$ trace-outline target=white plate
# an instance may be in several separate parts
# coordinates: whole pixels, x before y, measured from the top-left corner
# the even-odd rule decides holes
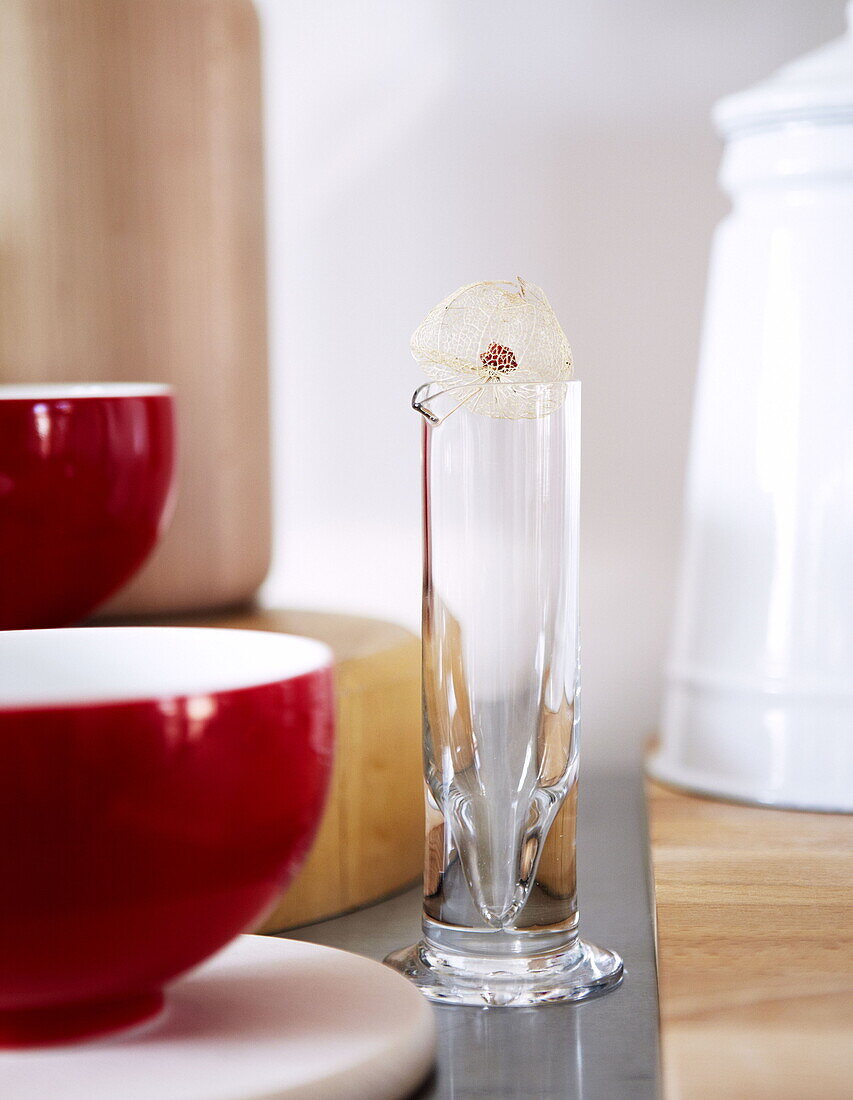
[[[0,1052],[0,1096],[22,1100],[174,1100],[393,1100],[408,1095],[426,1076],[434,1060],[435,1036],[432,1012],[420,993],[404,979],[379,963],[349,953],[307,943],[244,934],[201,968],[167,990],[167,1007],[160,1017],[131,1031],[107,1039],[37,1050]]]

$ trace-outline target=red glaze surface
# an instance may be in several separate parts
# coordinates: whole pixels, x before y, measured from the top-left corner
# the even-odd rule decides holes
[[[301,865],[319,821],[330,774],[334,707],[331,669],[324,668],[279,683],[200,696],[154,701],[0,710],[0,1045],[19,1046],[64,1040],[115,1029],[157,1011],[162,984],[204,959],[254,922]]]
[[[142,396],[96,396],[57,398],[5,398],[0,401],[0,630],[66,625],[85,616],[129,579],[147,557],[162,530],[173,478],[175,435],[172,397],[167,393]]]

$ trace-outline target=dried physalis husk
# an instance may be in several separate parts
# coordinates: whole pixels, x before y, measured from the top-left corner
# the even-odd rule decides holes
[[[412,355],[430,378],[448,388],[460,386],[467,409],[492,417],[521,418],[543,415],[562,405],[566,394],[565,384],[572,376],[571,348],[543,291],[518,277],[517,282],[481,282],[462,287],[437,305],[414,332],[411,343]]]

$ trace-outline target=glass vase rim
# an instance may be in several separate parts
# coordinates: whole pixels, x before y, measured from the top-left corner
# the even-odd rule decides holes
[[[495,379],[491,380],[441,381],[433,379],[422,383],[412,395],[411,405],[430,425],[437,426],[444,422],[448,416],[465,406],[475,395],[479,401],[484,393],[491,395],[493,401],[518,398],[533,404],[535,410],[527,409],[513,413],[506,409],[495,413],[488,410],[473,409],[493,419],[508,420],[537,419],[553,412],[567,403],[571,394],[571,404],[578,405],[580,401],[581,383],[579,379],[528,382],[516,380]],[[451,398],[452,408],[439,412],[429,407],[434,401]],[[501,393],[499,399],[497,387],[503,387],[510,392]],[[549,404],[554,407],[541,409],[541,406]]]
[[[428,379],[416,387],[415,393],[429,386],[442,386],[445,390],[458,389],[470,386],[480,388],[507,386],[524,387],[541,389],[552,388],[558,386],[580,386],[582,380],[578,378],[546,381],[533,380],[499,379],[485,379],[473,378],[465,381]]]

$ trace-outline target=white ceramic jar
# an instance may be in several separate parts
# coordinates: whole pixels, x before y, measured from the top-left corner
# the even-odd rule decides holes
[[[717,230],[712,256],[686,494],[685,542],[671,657],[667,672],[660,745],[649,765],[652,775],[680,786],[740,800],[818,810],[853,811],[853,27],[845,37],[780,70],[768,82],[718,103],[714,118],[727,140],[720,181],[733,200],[733,210]]]

